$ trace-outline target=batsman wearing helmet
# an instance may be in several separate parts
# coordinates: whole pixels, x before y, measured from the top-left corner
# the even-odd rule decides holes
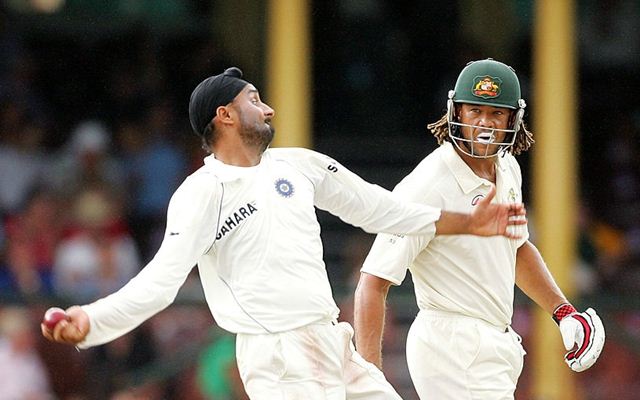
[[[356,295],[355,315],[356,347],[367,360],[381,367],[381,344],[386,296],[390,286],[402,284],[408,267],[413,279],[419,312],[409,331],[406,348],[408,365],[412,380],[421,399],[453,400],[490,399],[513,399],[525,354],[520,337],[511,327],[515,284],[557,321],[566,350],[565,361],[573,371],[584,371],[593,365],[602,351],[605,335],[601,320],[592,308],[580,313],[570,304],[551,276],[539,251],[530,241],[526,225],[519,225],[519,240],[500,237],[483,238],[466,235],[438,236],[429,235],[415,236],[379,234],[362,268]],[[394,192],[411,201],[462,212],[472,211],[494,184],[497,188],[496,203],[522,202],[522,179],[519,165],[514,156],[528,150],[534,138],[523,122],[525,102],[521,97],[519,80],[512,67],[491,59],[469,62],[460,73],[454,89],[449,92],[446,113],[440,120],[427,126],[441,144],[396,186]]]

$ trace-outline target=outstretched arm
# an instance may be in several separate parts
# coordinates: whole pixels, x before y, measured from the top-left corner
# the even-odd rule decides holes
[[[413,198],[392,193],[376,185],[370,184],[332,159],[311,151],[305,151],[305,166],[301,167],[316,187],[314,205],[337,216],[347,223],[361,228],[370,233],[384,233],[402,235],[433,235],[434,231],[438,234],[470,234],[484,236],[502,235],[512,239],[519,239],[520,235],[512,233],[510,228],[526,224],[525,211],[523,204],[491,204],[495,194],[495,186],[489,193],[475,208],[474,212],[470,214],[444,211],[439,208],[425,204],[422,198]]]
[[[522,237],[508,228],[526,224],[526,211],[524,205],[520,203],[511,204],[491,203],[496,193],[496,188],[492,184],[492,188],[485,198],[479,201],[473,213],[469,214],[449,212],[443,210],[440,218],[436,223],[436,234],[442,235],[461,234],[469,234],[481,236],[494,236],[498,235],[505,236],[512,239],[518,239]]]
[[[384,327],[386,299],[391,283],[391,282],[373,275],[363,272],[360,277],[355,294],[355,307],[354,318],[355,342],[357,351],[368,361],[372,363],[381,369],[382,365],[382,356],[381,352]]]
[[[60,322],[53,330],[43,326],[42,333],[47,339],[75,345],[82,349],[103,344],[122,336],[171,304],[188,275],[200,257],[213,242],[216,233],[211,227],[216,225],[218,214],[218,185],[203,185],[201,179],[210,179],[203,174],[194,178],[188,178],[173,195],[169,205],[165,236],[159,250],[151,261],[133,278],[119,290],[90,304],[70,308],[67,312],[69,320]]]

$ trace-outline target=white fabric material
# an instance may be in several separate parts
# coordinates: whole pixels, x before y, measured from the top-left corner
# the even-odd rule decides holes
[[[588,308],[584,313],[575,313],[567,316],[560,321],[559,327],[565,349],[569,351],[565,356],[565,361],[570,368],[576,372],[581,372],[586,370],[592,366],[597,360],[602,351],[605,340],[605,332],[604,327],[600,318],[592,308]]]
[[[420,399],[425,400],[513,400],[518,378],[522,370],[525,352],[521,344],[521,337],[510,328],[501,329],[482,320],[440,311],[420,311],[408,334],[406,351],[408,365],[411,377]]]
[[[83,307],[90,317],[91,329],[81,348],[102,344],[123,335],[171,303],[193,266],[197,263],[207,302],[218,325],[233,333],[261,334],[288,331],[318,321],[335,319],[338,314],[322,258],[323,250],[314,206],[336,215],[346,222],[370,232],[406,233],[433,236],[440,209],[417,204],[403,203],[383,188],[369,184],[327,156],[306,149],[290,148],[266,150],[259,165],[249,168],[232,167],[221,163],[212,156],[206,158],[204,166],[185,180],[173,196],[169,206],[165,238],[156,256],[143,270],[118,292]]]
[[[410,236],[382,234],[378,235],[371,250],[364,263],[362,271],[390,281],[398,286],[404,280],[407,268],[411,271],[418,305],[421,310],[433,309],[457,313],[484,320],[497,326],[510,326],[513,309],[516,251],[528,238],[527,225],[521,225],[515,228],[522,239],[514,240],[500,236],[482,237],[467,235],[446,235],[434,237],[434,235]],[[450,143],[445,143],[428,156],[394,188],[394,193],[409,201],[413,201],[458,212],[472,212],[479,199],[489,192],[492,183],[477,176],[457,154]],[[495,203],[522,203],[521,173],[518,163],[511,154],[497,158],[496,172],[497,176]]]
[[[239,371],[248,395],[253,400],[342,400],[346,399],[399,400],[399,396],[385,378],[381,371],[372,364],[367,362],[355,351],[352,343],[353,331],[350,325],[344,322],[336,324],[325,322],[305,326],[294,330],[273,334],[252,335],[248,334],[238,334],[236,345]]]

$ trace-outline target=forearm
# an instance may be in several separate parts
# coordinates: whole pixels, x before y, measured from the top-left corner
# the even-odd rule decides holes
[[[88,305],[81,306],[89,317],[91,329],[85,340],[78,345],[79,348],[86,348],[107,343],[131,331],[149,318],[165,308],[172,302],[179,287],[179,283],[173,288],[164,289],[152,282],[141,282],[135,278],[119,291]]]
[[[537,248],[529,242],[527,242],[518,249],[516,265],[516,284],[526,295],[542,308],[551,315],[557,306],[568,301],[554,280]]]
[[[453,212],[443,210],[438,221],[435,222],[436,230],[436,234],[439,235],[468,234],[469,233],[470,218],[470,214]]]
[[[390,286],[390,282],[366,273],[362,273],[355,294],[355,309],[354,316],[356,349],[365,359],[380,368],[382,367],[382,339],[384,328],[386,297]]]
[[[91,329],[85,341],[78,346],[82,348],[99,345],[110,341],[127,333],[172,303],[191,270],[198,253],[192,250],[194,248],[175,240],[173,244],[166,239],[153,260],[122,288],[116,292],[97,301],[82,307],[89,317],[91,322]],[[189,236],[185,234],[176,236]]]

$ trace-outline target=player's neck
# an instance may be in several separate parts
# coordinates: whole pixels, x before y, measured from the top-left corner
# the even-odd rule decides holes
[[[495,184],[496,182],[496,162],[495,157],[487,158],[475,158],[461,152],[458,153],[465,163],[470,167],[474,174],[481,178],[485,179]]]
[[[251,167],[259,164],[263,153],[263,149],[259,149],[254,147],[245,145],[240,141],[222,140],[214,146],[213,151],[216,159],[228,165],[243,167]]]

